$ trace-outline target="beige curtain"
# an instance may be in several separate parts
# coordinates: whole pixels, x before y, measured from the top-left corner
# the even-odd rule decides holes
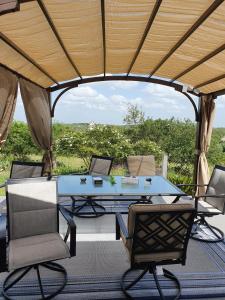
[[[12,123],[14,113],[16,104],[18,85],[18,80],[16,75],[4,68],[5,67],[0,66],[0,148],[2,144],[3,144],[7,137],[10,127]]]
[[[208,152],[211,140],[213,122],[215,113],[215,102],[212,96],[213,95],[205,95],[201,97],[201,107],[200,111],[201,115],[201,120],[200,141],[200,153],[198,162],[197,175],[197,184],[208,184],[209,180],[209,173],[208,164],[206,156],[207,152]],[[197,190],[197,194],[204,194],[205,190],[205,188],[200,186]]]
[[[43,160],[45,163],[45,174],[52,172],[52,128],[51,123],[50,102],[50,98],[48,92],[44,89],[26,80],[21,78],[20,81],[20,88],[28,124],[30,128],[33,139],[37,146],[39,146],[44,152]]]

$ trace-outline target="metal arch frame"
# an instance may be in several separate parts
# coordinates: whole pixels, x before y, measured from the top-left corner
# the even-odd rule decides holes
[[[195,117],[195,121],[199,123],[199,111],[194,101],[190,95],[182,90],[182,86],[175,83],[173,83],[160,79],[135,76],[128,76],[128,78],[125,74],[125,76],[106,76],[108,77],[102,76],[98,77],[86,78],[81,80],[77,80],[63,84],[59,85],[63,88],[64,88],[56,98],[53,103],[51,109],[51,115],[52,119],[54,117],[56,105],[64,93],[65,93],[71,89],[77,87],[81,84],[89,83],[94,82],[112,81],[115,80],[125,80],[136,81],[152,83],[163,85],[174,88],[176,91],[181,93],[188,98],[188,99],[191,103],[194,109]],[[52,92],[58,90],[58,86],[54,86],[56,87],[52,87],[49,91]],[[192,94],[199,97],[201,94],[197,95],[196,93],[192,92]]]

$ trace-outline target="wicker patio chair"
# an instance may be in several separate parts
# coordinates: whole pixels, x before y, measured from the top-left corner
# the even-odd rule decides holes
[[[196,240],[213,243],[225,240],[223,231],[216,227],[211,225],[207,222],[206,218],[212,217],[217,215],[225,213],[225,167],[217,165],[215,166],[208,184],[206,186],[206,193],[192,198],[188,197],[179,199],[179,203],[191,203],[196,206],[197,212],[197,216],[192,230],[191,237]],[[179,184],[178,186],[181,188],[185,186],[198,186],[194,184]],[[204,233],[200,228],[205,228]],[[208,229],[208,234],[206,233]]]
[[[130,206],[128,214],[128,223],[126,227],[121,214],[116,214],[116,237],[117,241],[121,236],[128,253],[131,266],[122,276],[121,285],[124,294],[130,298],[133,298],[129,290],[148,272],[153,275],[155,281],[160,295],[160,299],[165,299],[162,292],[157,275],[157,266],[171,264],[185,264],[187,247],[192,226],[195,215],[195,210],[191,204],[164,204],[160,205],[144,204],[134,204]],[[178,278],[168,270],[163,269],[164,276],[169,278],[176,282],[178,289],[178,293],[174,299],[179,299],[181,292],[181,287]],[[128,279],[128,275],[132,270],[144,269],[137,278],[131,282],[127,283]]]
[[[85,218],[90,218],[102,216],[104,213],[105,209],[104,207],[93,200],[93,197],[86,197],[84,203],[80,205],[76,205],[76,200],[78,199],[72,196],[72,213],[76,215],[77,216]],[[74,175],[83,175],[102,176],[106,176],[110,174],[111,168],[112,168],[113,158],[111,157],[92,155],[88,171],[83,173],[77,173]],[[81,213],[83,209],[87,208],[91,211],[86,213]],[[80,198],[79,201],[80,203]]]
[[[67,274],[65,268],[53,261],[70,257],[75,255],[76,237],[76,227],[74,222],[65,209],[61,207],[60,210],[63,216],[66,220],[70,229],[70,249],[66,244],[59,234],[59,208],[57,204],[56,189],[56,181],[45,178],[39,178],[37,179],[23,179],[9,180],[6,185],[7,205],[7,220],[8,242],[8,270],[12,272],[8,275],[3,284],[3,294],[6,299],[11,299],[11,288],[15,287],[18,282],[29,272],[33,269],[36,271],[42,299],[50,299],[59,294],[66,284],[67,280]],[[40,274],[40,268],[48,270],[55,274],[58,273],[64,277],[62,283],[58,283],[56,291],[48,290],[43,287],[43,283]],[[12,294],[16,293],[14,289]]]

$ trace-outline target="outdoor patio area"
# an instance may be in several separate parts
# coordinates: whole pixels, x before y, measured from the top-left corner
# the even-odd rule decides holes
[[[120,284],[121,276],[129,267],[129,261],[128,256],[122,241],[116,241],[115,234],[115,215],[106,215],[98,218],[85,219],[77,217],[74,217],[77,228],[77,252],[75,257],[59,261],[66,269],[68,273],[68,283],[62,292],[54,299],[126,299],[121,290]],[[225,289],[225,243],[207,243],[190,240],[187,253],[187,260],[185,266],[175,265],[166,267],[177,275],[180,281],[182,288],[181,299],[224,299]],[[40,294],[36,273],[30,273],[9,293],[17,299],[37,299]],[[133,288],[132,293],[134,299],[159,299],[158,292],[153,277],[148,274]],[[51,277],[50,272],[41,271],[43,286],[46,291],[53,291],[62,278],[60,276],[56,278]],[[160,282],[167,300],[176,294],[174,283],[159,274]],[[217,226],[225,232],[225,227],[224,216],[213,217],[211,224]],[[60,234],[64,235],[67,228],[65,221],[60,217]],[[0,277],[1,285],[8,273],[1,273]],[[65,203],[71,203],[69,198]],[[135,277],[132,273],[130,278]]]
[[[0,299],[32,300],[39,299],[85,300],[99,299],[112,300],[130,298],[142,300],[153,299],[167,300],[190,299],[225,299],[225,129],[214,122],[217,107],[224,123],[220,101],[225,94],[225,0],[64,0],[0,0],[0,151],[1,196],[0,201]],[[12,124],[19,110],[23,111],[25,124]],[[100,91],[88,86],[106,82],[110,83]],[[160,90],[154,94],[154,86],[164,87],[169,96]],[[125,98],[126,87],[134,83],[137,83]],[[123,90],[120,96],[117,86],[111,84],[119,81]],[[121,121],[111,121],[113,108],[116,118],[120,115]],[[102,113],[105,122],[98,121],[98,111]],[[182,98],[187,100],[189,107],[182,105]],[[66,113],[61,125],[56,122]],[[80,90],[83,85],[87,88],[85,93]],[[142,103],[146,104],[144,110],[140,109]],[[127,115],[123,115],[127,104]],[[191,106],[191,118],[188,110]]]

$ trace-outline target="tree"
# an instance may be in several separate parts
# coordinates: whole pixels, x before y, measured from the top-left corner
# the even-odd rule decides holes
[[[127,113],[123,120],[125,124],[130,125],[135,125],[143,123],[145,120],[145,115],[143,111],[139,108],[137,104],[128,104]]]
[[[28,126],[23,122],[18,121],[14,121],[12,125],[7,139],[2,149],[2,153],[8,156],[12,156],[16,159],[26,160],[28,156],[27,155],[40,153],[41,151],[33,142]]]

